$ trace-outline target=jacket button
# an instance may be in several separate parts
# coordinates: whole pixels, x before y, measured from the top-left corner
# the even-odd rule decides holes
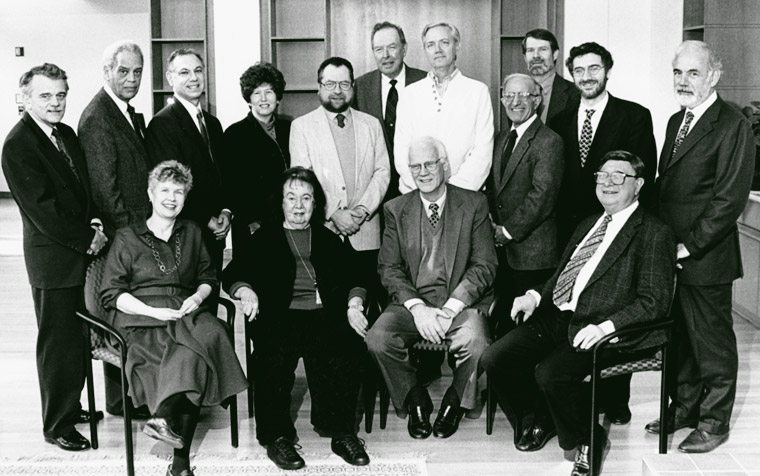
[[[340,188],[344,191],[347,189],[345,188],[347,187],[343,186]]]
[[[504,207],[502,205],[498,205],[498,209],[502,209]]]

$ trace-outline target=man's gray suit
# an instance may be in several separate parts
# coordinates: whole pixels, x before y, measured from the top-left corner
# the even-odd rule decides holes
[[[549,109],[547,114],[545,123],[548,125],[551,124],[551,120],[566,109],[574,109],[580,100],[580,93],[574,83],[563,78],[557,73],[553,80],[552,91],[548,105]],[[540,116],[545,105],[543,103],[539,108],[537,112]]]

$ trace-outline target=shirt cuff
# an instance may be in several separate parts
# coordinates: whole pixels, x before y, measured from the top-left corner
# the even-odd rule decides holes
[[[502,234],[503,232],[504,236],[510,240],[514,239],[511,236],[504,226],[501,226]]]
[[[232,220],[234,216],[230,209],[226,208],[225,208],[221,210],[221,213],[227,212],[229,215],[229,219]]]
[[[103,225],[102,221],[98,218],[92,218],[90,222],[90,226],[92,227],[96,227],[99,231],[103,232]]]
[[[541,295],[536,291],[532,289],[530,289],[525,293],[533,297],[536,301],[536,306],[537,308],[540,304],[541,300]]]
[[[449,298],[443,307],[449,309],[454,312],[455,315],[457,315],[466,307],[465,303],[455,298]]]
[[[364,303],[365,302],[366,302],[367,293],[366,289],[365,289],[361,287],[354,287],[349,291],[348,300],[349,300],[354,297],[360,297]]]
[[[413,298],[404,302],[404,305],[410,312],[412,307],[418,304],[424,304],[424,301],[418,298]]]
[[[616,331],[614,323],[610,320],[606,320],[598,325],[599,328],[607,335],[611,334],[612,333]]]
[[[248,283],[240,281],[241,282],[237,282],[233,283],[229,290],[229,296],[233,297],[235,299],[240,299],[236,297],[235,297],[238,290],[243,287],[246,287],[252,290],[252,288]]]

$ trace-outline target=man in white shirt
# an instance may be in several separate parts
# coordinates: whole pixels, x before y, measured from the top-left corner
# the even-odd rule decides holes
[[[410,436],[418,439],[427,438],[431,433],[440,438],[447,438],[456,431],[465,409],[476,408],[478,395],[478,361],[489,341],[486,314],[493,299],[492,285],[497,267],[487,203],[484,195],[446,183],[450,173],[446,149],[440,140],[430,137],[421,137],[413,142],[407,156],[409,161],[407,167],[418,189],[389,201],[384,207],[385,229],[378,261],[378,270],[391,302],[369,331],[365,339],[370,352],[381,370],[397,413],[409,415],[408,428]],[[446,342],[456,361],[453,381],[443,398],[437,418],[431,427],[429,419],[434,407],[426,388],[421,385],[410,362],[408,349],[423,339],[435,343]]]
[[[556,434],[563,449],[577,451],[572,476],[588,474],[590,441],[590,394],[583,380],[590,370],[592,355],[589,351],[602,337],[631,324],[663,318],[668,309],[671,298],[675,268],[675,238],[668,227],[642,210],[637,199],[644,182],[644,166],[642,160],[626,151],[612,151],[602,157],[595,176],[597,197],[605,212],[580,222],[565,250],[554,275],[543,287],[541,294],[533,290],[514,300],[511,317],[524,313],[524,323],[489,347],[482,356],[481,363],[502,407],[520,438],[516,446],[521,451],[538,451]],[[660,330],[642,337],[621,339],[599,355],[605,366],[652,353],[652,348],[664,342],[665,336]],[[603,429],[598,426],[599,439],[593,443],[601,451],[608,442]]]
[[[441,22],[427,25],[422,31],[422,41],[426,56],[432,67],[427,77],[407,87],[404,97],[399,103],[394,148],[394,163],[400,178],[399,191],[405,193],[416,188],[416,183],[408,169],[408,151],[414,139],[425,136],[433,137],[441,141],[448,150],[451,174],[450,183],[464,189],[477,191],[481,189],[490,171],[493,142],[493,112],[488,87],[483,83],[467,77],[457,68],[456,62],[461,40],[459,31],[453,24]]]

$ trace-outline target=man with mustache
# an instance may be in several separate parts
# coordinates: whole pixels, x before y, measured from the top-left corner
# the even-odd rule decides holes
[[[522,40],[522,51],[529,74],[542,88],[542,100],[538,110],[539,117],[544,124],[549,124],[553,118],[567,108],[572,108],[577,105],[580,95],[573,82],[567,80],[558,75],[555,67],[559,52],[559,46],[555,36],[550,31],[539,28],[528,32]]]
[[[613,65],[612,56],[606,48],[594,42],[588,42],[571,48],[566,65],[581,96],[580,103],[574,108],[565,110],[552,120],[550,126],[563,138],[565,147],[565,171],[557,208],[559,246],[564,246],[581,220],[593,214],[601,212],[602,208],[594,193],[595,187],[594,173],[598,168],[600,158],[612,150],[624,150],[637,156],[644,162],[644,185],[640,192],[639,202],[645,210],[651,210],[654,206],[653,184],[656,167],[656,148],[650,111],[637,103],[616,98],[606,91],[606,87]],[[606,417],[614,424],[626,424],[632,419],[628,403],[630,395],[630,375],[606,379],[602,387],[602,403],[606,410]]]
[[[732,282],[742,276],[741,252],[736,221],[745,208],[749,195],[755,159],[755,148],[751,126],[741,113],[729,106],[714,90],[723,73],[721,60],[708,44],[700,41],[685,41],[677,48],[673,62],[673,83],[675,96],[682,109],[670,118],[660,159],[658,184],[660,217],[675,231],[678,244],[677,256],[681,269],[678,279],[673,315],[681,327],[678,332],[678,385],[668,413],[668,432],[687,427],[696,427],[679,446],[680,451],[690,453],[709,452],[728,439],[730,419],[735,398],[738,363],[736,339],[732,326]],[[656,419],[645,427],[651,433],[660,433],[660,422]]]

